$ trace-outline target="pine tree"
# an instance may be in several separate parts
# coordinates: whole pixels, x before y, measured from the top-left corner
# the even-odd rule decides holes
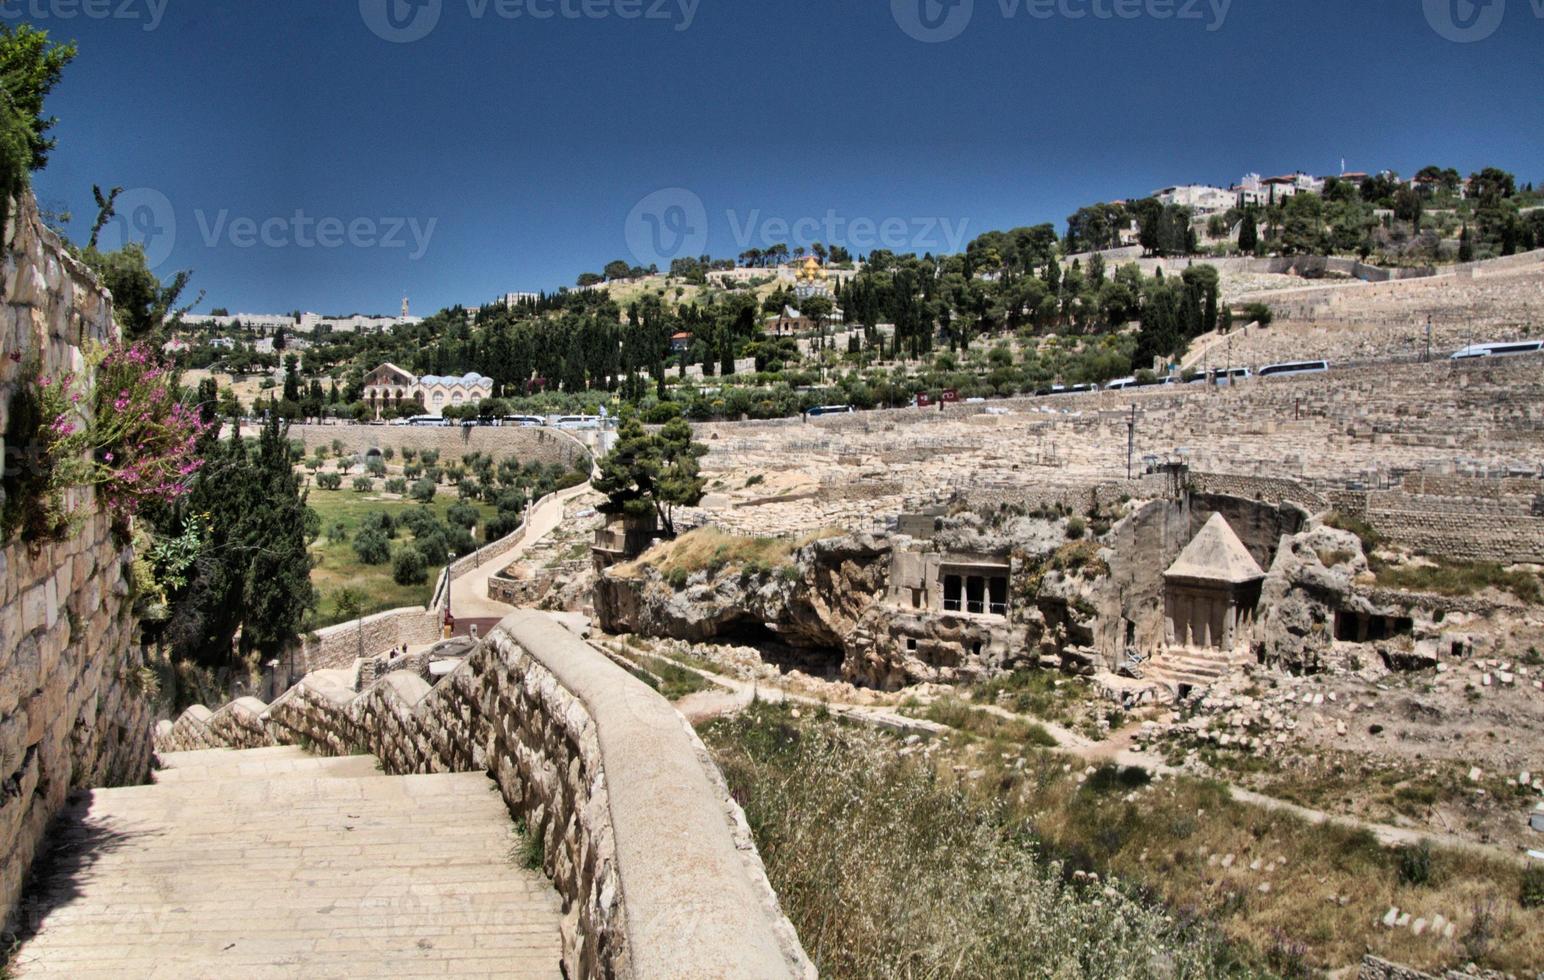
[[[1252,255],[1258,249],[1258,231],[1254,212],[1251,208],[1245,212],[1240,228],[1238,247],[1241,252],[1247,255]]]

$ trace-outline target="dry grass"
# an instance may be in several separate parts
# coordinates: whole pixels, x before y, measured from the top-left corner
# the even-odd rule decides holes
[[[668,579],[688,576],[705,571],[715,576],[722,570],[732,568],[758,573],[770,572],[791,565],[794,555],[808,545],[823,539],[840,536],[842,532],[832,529],[823,529],[799,537],[779,538],[748,537],[729,534],[715,528],[700,528],[671,541],[660,543],[637,560],[617,567],[614,575],[626,578],[637,578],[650,568]]]
[[[1010,718],[978,709],[963,701],[951,698],[935,700],[924,709],[913,713],[927,720],[984,738],[996,739],[1016,744],[1043,747],[1055,746],[1057,742],[1041,724],[1021,719]]]
[[[1032,754],[1019,769],[986,744],[975,763],[987,774],[973,786],[983,805],[1006,797],[1056,853],[1079,866],[1143,883],[1183,915],[1214,922],[1228,937],[1253,951],[1261,964],[1287,975],[1354,965],[1366,951],[1428,971],[1455,967],[1472,960],[1488,968],[1524,973],[1544,965],[1544,911],[1521,908],[1521,868],[1464,852],[1433,850],[1428,881],[1414,885],[1401,878],[1401,854],[1380,846],[1370,834],[1329,826],[1312,826],[1295,817],[1233,802],[1220,784],[1188,778],[1168,778],[1140,788],[1078,779],[1082,768],[1053,753]],[[1431,922],[1438,913],[1457,924],[1454,939],[1381,926],[1381,919],[1391,905]],[[1221,866],[1228,854],[1235,855],[1230,867]]]
[[[1498,563],[1441,561],[1433,565],[1375,566],[1378,583],[1388,588],[1457,597],[1473,595],[1491,588],[1512,594],[1525,602],[1535,604],[1544,601],[1544,594],[1538,577],[1526,571],[1508,571]]]
[[[710,729],[710,742],[756,828],[773,880],[823,971],[835,976],[928,975],[907,965],[879,962],[879,948],[918,942],[900,910],[839,925],[840,911],[892,900],[922,916],[935,915],[959,930],[985,928],[933,903],[948,900],[948,885],[932,882],[915,865],[948,867],[924,818],[914,808],[931,809],[948,822],[979,820],[1011,833],[1072,870],[1117,877],[1169,910],[1178,930],[1204,925],[1219,931],[1243,966],[1236,973],[1299,976],[1356,965],[1367,952],[1435,973],[1473,961],[1482,967],[1530,976],[1544,963],[1544,909],[1522,907],[1525,885],[1519,865],[1435,847],[1417,863],[1364,832],[1308,824],[1293,816],[1233,802],[1221,784],[1189,778],[1148,779],[1141,770],[1100,769],[1085,777],[1085,763],[981,731],[943,741],[930,759],[900,758],[894,741],[867,733],[846,733],[855,748],[825,748],[835,727],[820,720],[796,722],[768,707],[751,716]],[[1391,905],[1431,923],[1439,914],[1456,924],[1453,938],[1380,925]],[[924,806],[899,791],[923,769],[932,795]],[[989,874],[976,884],[987,901],[1005,901]],[[1000,975],[1045,975],[996,961]],[[1205,975],[1225,973],[1219,953]],[[967,969],[938,974],[991,975]],[[869,774],[862,779],[847,770],[852,764]],[[822,856],[822,846],[842,853]]]
[[[736,719],[717,721],[704,732],[738,800],[743,803],[773,885],[822,976],[841,978],[1101,977],[1116,980],[1250,976],[1202,923],[1184,923],[1136,897],[1121,882],[1090,880],[1046,858],[1022,823],[1000,806],[981,804],[949,777],[939,778],[918,756],[900,757],[893,740],[875,733],[850,729],[824,718],[795,720],[787,707],[760,704]]]

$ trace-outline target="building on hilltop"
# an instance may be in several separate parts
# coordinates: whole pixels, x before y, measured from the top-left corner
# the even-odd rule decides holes
[[[491,379],[474,372],[458,377],[425,376],[419,377],[391,363],[385,363],[366,375],[363,386],[363,398],[378,418],[387,408],[398,409],[404,404],[421,403],[428,415],[441,416],[446,408],[479,403],[493,397],[493,383]]]
[[[1235,206],[1237,202],[1237,196],[1232,190],[1206,185],[1185,185],[1170,187],[1154,192],[1153,197],[1164,205],[1171,205],[1189,208],[1198,215],[1207,215],[1226,211]]]
[[[1269,177],[1263,177],[1257,173],[1246,174],[1230,191],[1237,206],[1267,206],[1301,193],[1322,194],[1327,179],[1318,178],[1301,171],[1292,174]]]
[[[269,332],[281,329],[291,333],[314,333],[324,329],[336,333],[377,333],[402,325],[415,325],[422,322],[422,318],[408,316],[405,311],[402,317],[355,316],[340,318],[329,318],[313,313],[302,313],[298,319],[293,315],[253,314],[240,313],[233,315],[188,314],[183,317],[183,325],[187,327],[207,327],[220,329],[243,328]]]

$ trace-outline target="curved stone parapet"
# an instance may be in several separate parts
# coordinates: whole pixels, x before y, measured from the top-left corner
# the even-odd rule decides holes
[[[213,712],[195,706],[158,732],[158,749],[169,750],[296,743],[324,754],[372,753],[391,774],[488,771],[512,813],[535,840],[546,872],[565,901],[564,961],[570,977],[814,977],[816,973],[776,900],[745,820],[704,747],[685,720],[666,700],[544,614],[524,610],[505,619],[466,662],[432,688],[414,673],[394,672],[356,694],[347,671],[317,671],[266,707],[248,698]]]

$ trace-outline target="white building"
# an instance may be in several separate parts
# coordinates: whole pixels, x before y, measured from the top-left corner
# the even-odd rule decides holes
[[[293,316],[283,315],[237,313],[236,315],[216,316],[203,314],[186,314],[183,319],[185,326],[205,326],[220,329],[234,329],[240,327],[260,329],[270,332],[279,329],[295,331],[298,322]]]
[[[1322,194],[1325,184],[1323,179],[1299,171],[1293,174],[1262,178],[1258,173],[1246,174],[1231,191],[1237,203],[1245,205],[1265,206],[1302,193]]]
[[[1224,188],[1207,185],[1181,185],[1167,188],[1154,192],[1153,197],[1165,205],[1172,205],[1189,208],[1199,215],[1205,215],[1227,211],[1237,204],[1237,193]]]
[[[382,410],[421,401],[428,415],[441,416],[446,408],[478,403],[493,396],[493,380],[474,372],[458,377],[425,376],[420,378],[393,364],[386,363],[369,373],[364,380],[362,398],[379,417]]]
[[[390,317],[378,316],[355,316],[344,318],[326,318],[314,313],[303,313],[300,319],[298,330],[304,333],[313,333],[324,327],[335,333],[377,333],[386,331],[398,326],[415,325],[422,322],[422,318],[407,316]]]

